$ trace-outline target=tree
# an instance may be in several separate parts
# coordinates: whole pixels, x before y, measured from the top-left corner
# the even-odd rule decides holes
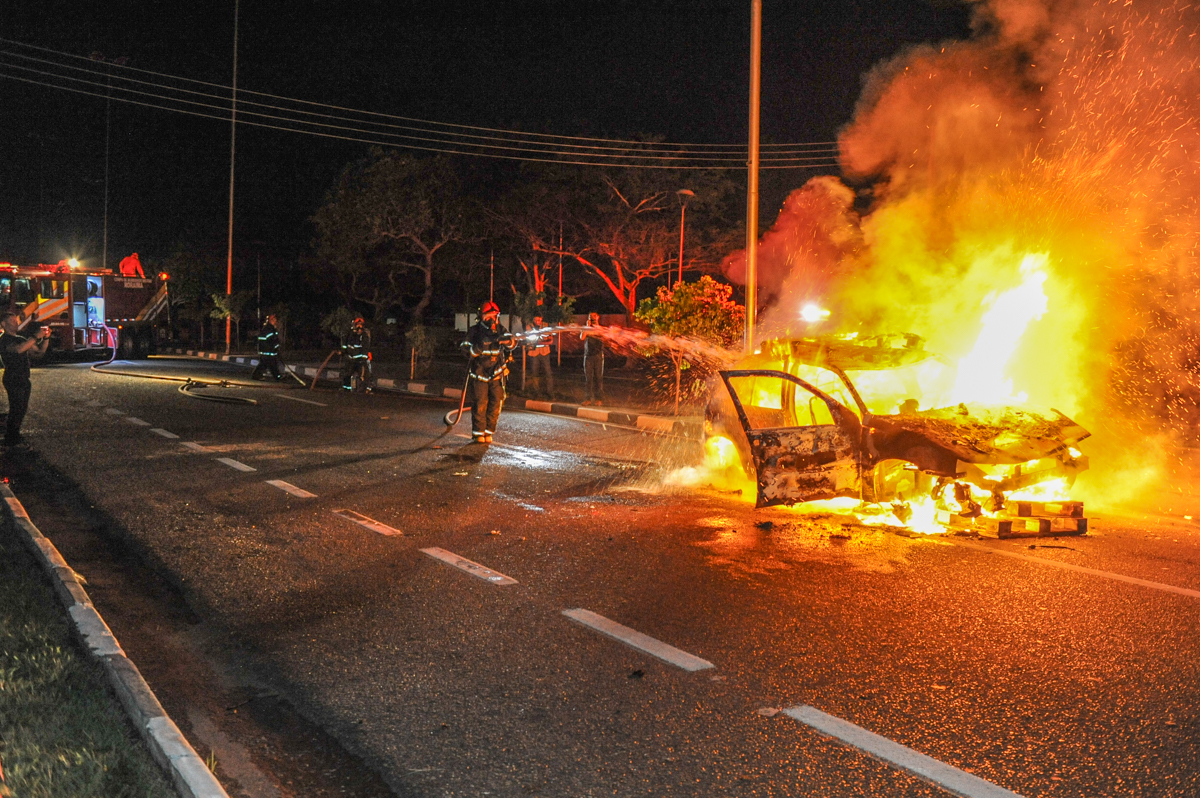
[[[642,300],[635,314],[637,320],[649,326],[652,333],[677,338],[689,338],[723,348],[733,348],[742,339],[746,309],[732,300],[732,286],[718,282],[706,274],[695,283],[678,282],[672,287],[660,287],[656,297]],[[705,368],[711,364],[698,357],[690,356],[687,347],[665,347],[675,371],[675,414],[679,412],[682,371],[697,367],[689,386],[690,391],[702,386]]]
[[[240,321],[245,309],[255,297],[255,292],[245,290],[236,292],[231,295],[227,295],[223,293],[212,293],[211,297],[214,307],[209,316],[215,319],[231,319],[235,327],[235,340],[240,341]]]
[[[179,243],[174,252],[160,264],[162,271],[169,273],[169,294],[173,323],[184,322],[197,323],[199,328],[199,346],[204,346],[205,319],[210,318],[211,304],[211,295],[219,291],[223,294],[225,283],[225,266],[216,256],[206,258],[198,255],[184,243]]]
[[[682,173],[671,170],[629,169],[606,172],[596,170],[569,172],[559,165],[530,171],[535,181],[518,188],[504,212],[512,230],[523,239],[531,252],[570,258],[603,284],[624,309],[630,322],[636,313],[639,289],[643,283],[667,277],[679,267],[680,223],[679,189],[687,188],[693,192],[685,228],[685,268],[693,272],[716,271],[723,255],[741,244],[731,202],[736,193],[734,184],[719,170],[699,170]]]
[[[433,296],[435,278],[441,269],[447,245],[467,241],[472,213],[462,193],[457,171],[449,160],[442,157],[426,158],[375,149],[369,157],[345,168],[324,204],[311,219],[317,228],[316,249],[318,259],[332,267],[338,277],[338,288],[348,304],[362,303],[371,307],[376,322],[382,322],[391,309],[416,296],[416,303],[407,309],[413,324],[420,324]]]

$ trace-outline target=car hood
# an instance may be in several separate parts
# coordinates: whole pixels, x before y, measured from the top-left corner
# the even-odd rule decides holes
[[[1045,411],[1023,408],[960,404],[954,407],[934,409],[911,414],[872,416],[870,423],[880,441],[907,438],[910,446],[914,436],[954,453],[961,461],[979,464],[1016,464],[1056,455],[1091,435],[1088,431],[1057,410],[1050,409]]]

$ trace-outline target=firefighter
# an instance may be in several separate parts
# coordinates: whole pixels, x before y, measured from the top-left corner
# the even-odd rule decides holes
[[[342,386],[344,390],[359,392],[371,392],[370,383],[372,370],[371,363],[371,334],[365,327],[364,319],[360,317],[354,319],[350,330],[343,341],[341,348],[342,358]]]
[[[264,372],[269,369],[277,382],[283,378],[279,366],[279,335],[277,327],[277,317],[273,314],[269,314],[258,335],[258,363],[252,375],[253,380],[265,379]]]
[[[538,330],[545,328],[542,315],[536,315],[526,333],[526,346],[533,396],[543,396],[547,399],[554,399],[554,386],[550,363],[550,354],[553,335],[548,333],[539,333]]]
[[[604,397],[603,384],[605,343],[603,338],[585,330],[580,336],[584,343],[584,366],[586,387],[584,405],[602,405]],[[587,318],[586,327],[599,327],[599,314],[593,311]]]
[[[40,327],[35,335],[27,338],[18,333],[20,320],[17,312],[9,310],[0,315],[0,356],[4,364],[3,385],[7,394],[9,405],[3,446],[8,449],[22,449],[26,447],[19,431],[27,411],[31,394],[30,365],[31,356],[41,357],[47,352],[51,331],[49,327]]]
[[[469,367],[469,391],[473,399],[472,414],[472,436],[474,441],[480,443],[491,443],[505,397],[505,379],[515,340],[499,322],[499,307],[491,300],[483,305],[479,321],[469,329],[467,339],[462,345],[471,359]]]

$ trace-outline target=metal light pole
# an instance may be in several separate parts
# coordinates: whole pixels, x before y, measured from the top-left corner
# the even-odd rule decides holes
[[[108,215],[109,197],[110,162],[111,118],[111,64],[122,66],[128,62],[127,58],[123,56],[110,60],[104,57],[102,53],[94,52],[89,56],[91,60],[106,63],[106,130],[105,153],[103,233],[102,246],[102,269],[107,268]]]
[[[689,200],[695,196],[693,191],[686,189],[681,189],[676,192],[681,208],[680,239],[678,276],[677,285],[683,282],[683,262],[684,240],[684,230],[686,206]]]
[[[239,0],[235,0],[234,40],[233,49],[233,67],[231,121],[231,145],[229,195],[228,237],[227,262],[227,297],[231,302],[232,290],[232,258],[234,207],[235,145],[236,137],[236,107],[238,32]],[[226,317],[225,333],[226,341],[226,355],[231,352],[231,314]]]
[[[762,0],[751,0],[751,46],[749,120],[749,164],[747,206],[746,298],[744,345],[746,354],[752,354],[757,300],[757,262],[759,167],[759,136],[761,57],[761,32]]]

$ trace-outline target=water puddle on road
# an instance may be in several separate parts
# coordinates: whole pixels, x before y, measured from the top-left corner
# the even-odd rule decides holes
[[[769,575],[788,570],[796,564],[813,562],[852,568],[860,571],[885,574],[895,572],[897,567],[909,564],[908,554],[915,545],[941,544],[937,539],[906,538],[883,529],[847,524],[845,518],[818,516],[804,519],[760,520],[715,515],[700,519],[697,523],[711,534],[694,545],[706,550],[709,564],[743,577]]]

